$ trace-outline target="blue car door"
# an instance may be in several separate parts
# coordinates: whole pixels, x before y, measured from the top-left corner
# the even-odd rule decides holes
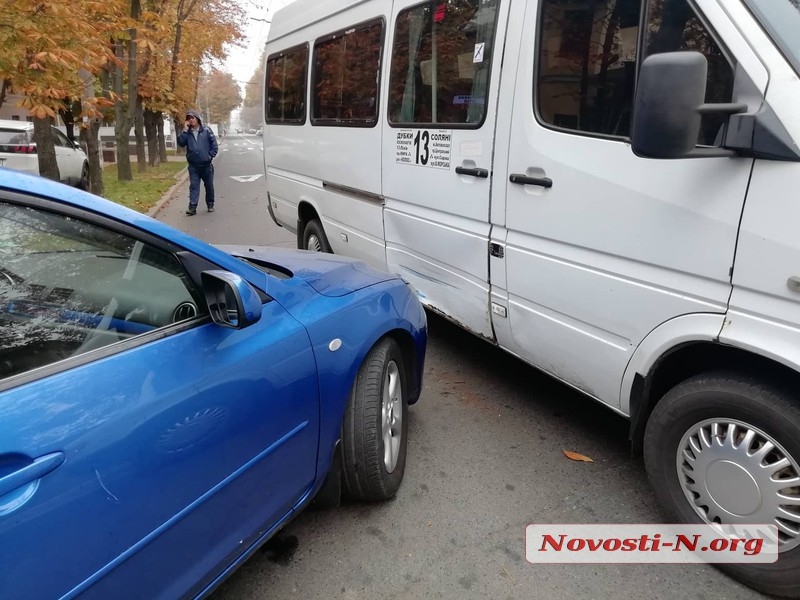
[[[213,325],[203,305],[201,291],[169,248],[111,225],[0,200],[0,598],[175,598],[201,590],[221,569],[286,516],[314,482],[318,439],[318,393],[315,365],[306,331],[275,302],[265,298],[260,321],[242,330]]]

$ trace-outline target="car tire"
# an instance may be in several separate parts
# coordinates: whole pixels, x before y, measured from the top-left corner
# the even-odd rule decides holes
[[[78,188],[85,191],[89,190],[90,186],[89,167],[88,162],[84,162],[83,167],[82,165],[81,175],[77,185]]]
[[[328,241],[321,223],[318,219],[313,219],[306,224],[303,234],[303,249],[328,253],[333,253]]]
[[[406,390],[406,371],[401,351],[396,342],[390,338],[383,338],[368,354],[358,372],[344,419],[342,441],[342,479],[344,496],[355,501],[378,501],[390,499],[395,495],[402,481],[406,462],[408,419],[408,408]]]
[[[794,397],[781,388],[757,380],[726,373],[710,373],[694,377],[675,386],[657,404],[647,423],[644,442],[645,465],[651,484],[672,523],[766,523],[779,525],[779,561],[767,564],[716,564],[718,568],[749,587],[768,594],[790,597],[800,597],[800,484],[800,408]],[[775,477],[793,479],[793,484],[778,488],[773,482]],[[771,451],[765,444],[774,445]]]

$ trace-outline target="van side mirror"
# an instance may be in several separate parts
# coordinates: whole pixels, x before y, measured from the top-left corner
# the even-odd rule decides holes
[[[703,114],[716,113],[733,114],[747,111],[747,106],[743,104],[705,104],[708,62],[702,53],[691,51],[678,51],[651,55],[643,61],[640,70],[635,99],[631,140],[633,152],[640,157],[669,159],[735,155],[733,151],[717,148],[696,148]]]

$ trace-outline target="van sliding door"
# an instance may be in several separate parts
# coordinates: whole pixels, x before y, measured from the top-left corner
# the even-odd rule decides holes
[[[489,217],[498,86],[508,2],[502,0],[431,1],[401,0],[394,3],[387,48],[391,51],[387,93],[387,116],[382,125],[384,129],[382,159],[386,255],[389,268],[405,277],[416,287],[423,303],[483,337],[494,339],[489,310]]]

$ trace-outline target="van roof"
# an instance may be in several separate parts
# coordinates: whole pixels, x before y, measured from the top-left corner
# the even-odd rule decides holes
[[[375,0],[293,0],[295,1],[276,12],[272,19],[268,36],[268,43],[311,25],[329,17],[358,5],[373,1]],[[388,2],[389,7],[392,2]]]

